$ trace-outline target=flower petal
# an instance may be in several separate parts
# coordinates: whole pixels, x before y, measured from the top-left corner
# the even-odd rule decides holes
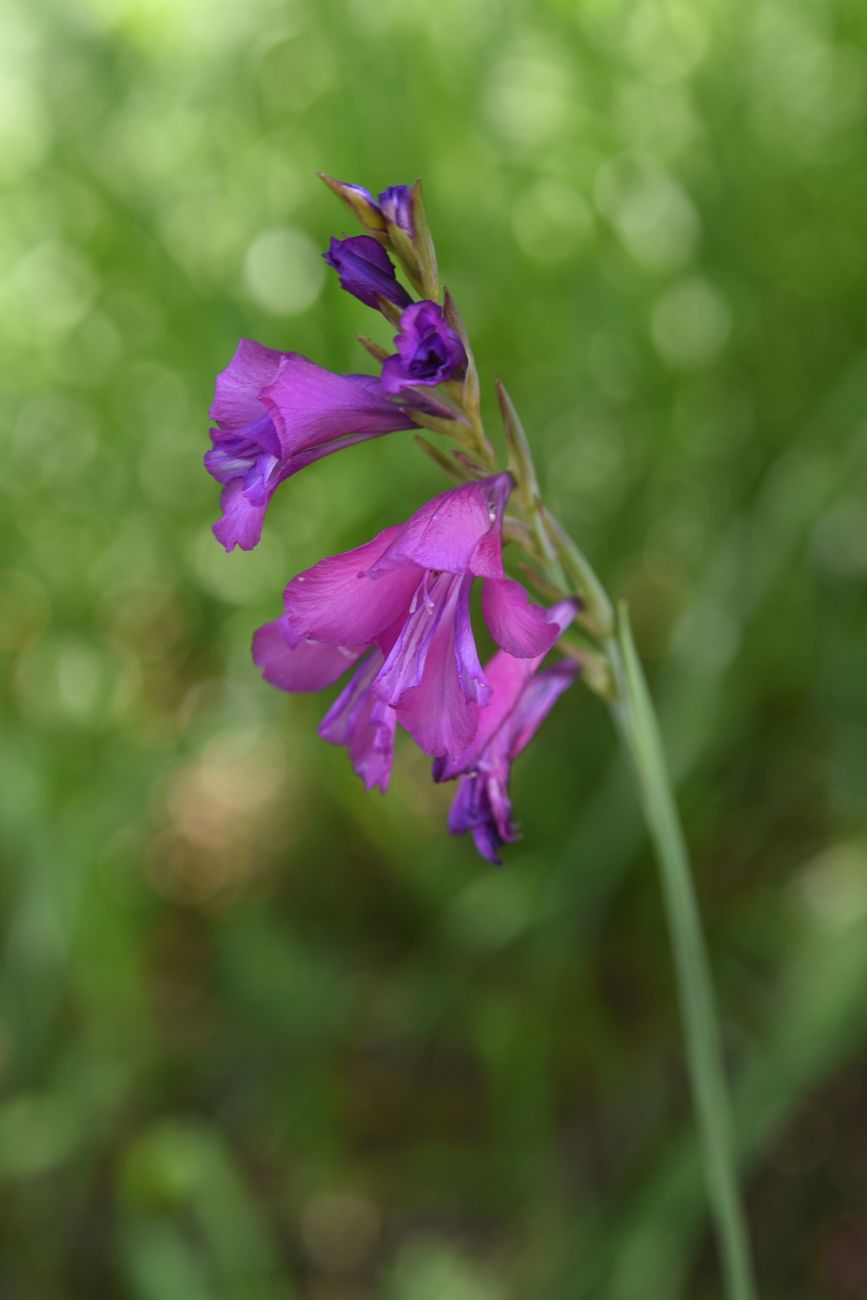
[[[260,397],[263,388],[273,380],[285,354],[248,339],[241,339],[229,366],[216,377],[215,396],[209,412],[223,432],[231,433],[243,429],[259,420],[263,414]]]
[[[428,649],[421,684],[403,693],[397,708],[397,719],[412,735],[422,750],[433,756],[444,756],[462,753],[472,739],[478,724],[479,707],[474,700],[466,698],[459,675],[455,644],[455,617],[445,614],[441,619]]]
[[[508,789],[509,772],[506,764],[492,772],[475,772],[464,777],[460,782],[448,817],[448,829],[453,836],[471,832],[478,852],[497,866],[503,862],[498,852],[504,844],[515,842],[518,837],[511,820],[511,806]]]
[[[426,569],[455,574],[473,573],[479,576],[502,577],[501,536],[502,513],[512,486],[511,475],[500,474],[446,491],[427,503],[400,528],[392,543],[370,570],[372,578],[410,564]],[[486,548],[481,545],[489,537],[491,544]]]
[[[400,184],[389,187],[379,195],[379,204],[383,215],[387,221],[397,226],[402,230],[412,239],[414,238],[414,226],[412,214],[412,203],[413,187],[405,184]]]
[[[222,518],[211,527],[214,534],[228,552],[238,545],[244,550],[252,550],[260,541],[267,502],[252,503],[245,494],[243,480],[235,479],[226,485],[221,494]]]
[[[402,308],[411,304],[411,297],[397,280],[394,267],[386,251],[376,239],[363,235],[340,239],[332,238],[328,250],[323,255],[324,259],[338,274],[341,287],[369,306],[378,308],[380,297]]]
[[[482,592],[482,610],[494,640],[510,654],[520,658],[530,658],[544,654],[559,636],[560,628],[556,623],[549,622],[544,609],[530,602],[526,592],[521,584],[511,579],[501,578],[485,581]]]
[[[454,620],[454,593],[460,580],[443,573],[432,580],[426,570],[421,575],[402,624],[395,638],[375,683],[375,691],[379,698],[391,705],[396,705],[409,690],[421,684],[428,655],[434,636],[442,618]]]
[[[364,647],[324,645],[305,639],[295,641],[289,628],[287,618],[283,616],[257,629],[253,637],[252,652],[254,662],[261,668],[264,679],[273,685],[288,692],[308,692],[317,691],[331,685],[358,659]]]
[[[470,601],[473,579],[472,574],[461,578],[455,612],[454,643],[458,677],[465,699],[476,702],[483,711],[491,699],[492,688],[479,660],[472,627]]]
[[[353,550],[327,558],[292,579],[285,590],[284,607],[292,635],[297,638],[306,637],[333,645],[367,645],[392,625],[408,608],[421,575],[417,569],[411,567],[388,574],[384,580],[372,581],[366,572],[388,546],[401,529],[397,526],[387,528],[371,541]]]
[[[464,374],[466,370],[467,356],[461,339],[448,323],[441,307],[433,301],[423,300],[406,308],[401,317],[400,330],[395,339],[397,354],[383,362],[382,379],[386,391],[393,394],[413,385],[435,386]]]
[[[383,661],[382,653],[377,649],[358,669],[326,714],[319,727],[319,735],[331,744],[346,745],[354,769],[368,789],[378,787],[382,793],[386,792],[391,772],[396,721],[395,711],[372,693],[371,684]]]
[[[262,391],[261,400],[277,431],[283,456],[288,456],[344,436],[364,434],[370,437],[413,427],[414,423],[406,409],[388,400],[380,381],[372,376],[336,374],[315,364],[299,354],[290,353],[284,355],[272,381]]]
[[[507,726],[509,734],[509,758],[513,759],[524,750],[532,739],[562,693],[569,687],[579,674],[579,665],[571,660],[563,659],[538,673],[529,681]]]
[[[528,686],[544,656],[540,655],[530,658],[517,658],[500,649],[487,663],[484,671],[491,693],[487,705],[480,711],[477,731],[469,745],[462,754],[435,760],[433,772],[435,782],[447,781],[476,768],[502,727],[508,733],[498,747],[505,753],[517,754],[521,749],[512,750],[512,731],[510,723]],[[577,601],[567,600],[550,607],[546,612],[549,621],[559,634],[572,620],[577,608]]]

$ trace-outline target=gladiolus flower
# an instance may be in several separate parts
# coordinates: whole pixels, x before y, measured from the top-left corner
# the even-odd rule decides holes
[[[213,446],[203,459],[208,472],[225,486],[221,497],[222,517],[212,530],[229,552],[237,544],[247,551],[258,545],[268,504],[279,484],[303,468],[330,453],[383,434],[413,427],[413,420],[404,407],[389,400],[379,380],[371,376],[334,374],[297,354],[277,351],[243,339],[228,367],[217,377],[215,397],[210,413],[217,425],[210,430]]]
[[[513,483],[509,474],[500,474],[447,491],[422,507],[404,524],[388,528],[360,548],[325,559],[290,581],[284,596],[285,616],[258,630],[252,652],[267,681],[289,691],[320,689],[369,649],[371,653],[323,722],[324,738],[348,744],[356,768],[366,781],[384,788],[391,762],[391,741],[396,721],[406,728],[425,752],[457,761],[471,743],[493,690],[478,660],[470,618],[470,594],[475,579],[482,580],[482,611],[495,641],[512,656],[531,659],[545,653],[561,630],[540,607],[530,603],[521,584],[504,576],[502,557],[502,515]]]
[[[382,380],[385,391],[393,396],[409,386],[434,386],[464,374],[467,363],[466,351],[459,337],[446,320],[442,308],[432,301],[422,301],[414,304],[405,310],[401,319],[401,329],[395,338],[398,354],[388,357],[383,363]]]

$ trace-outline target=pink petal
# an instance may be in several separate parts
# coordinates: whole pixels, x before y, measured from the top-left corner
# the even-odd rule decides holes
[[[377,649],[357,670],[324,717],[319,728],[319,735],[330,743],[346,746],[354,769],[368,789],[378,787],[383,794],[387,791],[392,766],[396,717],[394,710],[375,696],[369,688],[383,661],[382,653]]]
[[[377,581],[371,580],[367,572],[400,530],[399,526],[386,529],[371,541],[353,550],[325,559],[291,580],[285,591],[284,606],[292,636],[304,637],[334,645],[368,645],[408,610],[415,589],[421,576],[419,570],[411,567],[396,571]]]
[[[489,704],[480,710],[477,729],[468,746],[461,752],[454,751],[435,766],[435,779],[439,781],[449,780],[476,767],[483,752],[510,715],[526,684],[532,675],[539,660],[518,659],[501,650],[486,665],[486,677],[492,692]]]
[[[503,572],[501,553],[501,527],[503,510],[512,485],[509,474],[501,474],[446,491],[427,503],[404,524],[388,549],[372,568],[371,577],[411,563],[425,569],[456,574],[474,573],[478,576],[501,577]]]
[[[405,692],[397,709],[397,719],[412,735],[423,751],[435,757],[463,752],[472,739],[478,725],[479,707],[474,701],[466,699],[459,677],[455,649],[453,619],[442,617],[428,652],[421,684]]]
[[[455,610],[454,643],[458,677],[464,697],[469,701],[475,701],[483,711],[491,699],[492,689],[479,660],[472,627],[470,599],[474,579],[469,575],[461,579]]]
[[[466,750],[461,754],[448,757],[436,765],[435,776],[436,781],[445,781],[471,770],[478,765],[483,753],[506,722],[510,720],[544,656],[540,654],[531,658],[517,658],[502,650],[494,655],[485,666],[485,674],[490,690],[490,702],[480,710],[477,731]],[[551,607],[546,611],[548,620],[558,636],[573,619],[577,606],[576,601],[566,600]],[[511,750],[511,727],[501,746],[505,751]]]
[[[572,684],[580,671],[578,663],[564,659],[537,673],[528,683],[512,716],[504,730],[509,731],[509,746],[508,753],[511,760],[518,756],[530,742],[562,693]]]
[[[558,637],[561,628],[555,623],[549,622],[544,608],[530,603],[524,587],[514,580],[503,578],[485,581],[482,592],[482,607],[484,616],[494,640],[510,654],[520,658],[531,658],[544,654]]]
[[[353,647],[324,645],[303,639],[294,644],[284,616],[259,628],[254,635],[252,649],[254,662],[261,668],[264,679],[276,687],[289,692],[308,692],[320,690],[332,684],[354,663],[362,652],[363,647]]]

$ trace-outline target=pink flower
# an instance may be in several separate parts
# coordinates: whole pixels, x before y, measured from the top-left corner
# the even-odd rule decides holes
[[[327,739],[348,745],[355,767],[367,784],[385,788],[391,763],[391,746],[396,722],[406,728],[425,752],[454,760],[465,753],[477,732],[481,710],[489,703],[493,689],[478,659],[470,618],[470,595],[475,579],[482,580],[482,611],[494,639],[511,657],[532,659],[545,653],[560,631],[541,608],[530,603],[522,586],[505,576],[502,559],[502,516],[512,485],[511,475],[500,474],[449,490],[429,502],[403,524],[388,528],[360,548],[324,560],[291,580],[285,591],[283,617],[257,631],[252,652],[267,681],[288,691],[316,690],[334,681],[367,650],[371,651],[323,721],[320,733]]]
[[[229,366],[217,377],[214,401],[210,413],[216,424],[211,430],[213,446],[203,459],[208,472],[225,486],[221,498],[222,517],[212,530],[229,552],[237,545],[248,551],[259,543],[266,509],[279,483],[327,454],[383,434],[415,426],[405,407],[390,401],[376,377],[355,374],[339,375],[322,368],[298,354],[276,351],[249,340],[242,340]]]
[[[512,823],[509,787],[512,762],[528,744],[560,695],[572,682],[579,672],[578,664],[564,659],[537,673],[543,655],[520,659],[500,650],[485,667],[492,694],[486,708],[481,712],[476,733],[462,753],[435,759],[434,778],[437,782],[462,777],[449,817],[449,829],[453,835],[471,832],[478,851],[491,862],[500,863],[499,848],[519,838]],[[577,606],[574,601],[564,601],[547,611],[557,636],[571,622]]]

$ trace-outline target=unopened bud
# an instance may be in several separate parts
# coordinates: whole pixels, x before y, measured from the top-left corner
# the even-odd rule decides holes
[[[386,231],[386,221],[380,206],[368,190],[361,186],[337,180],[320,171],[319,176],[323,181],[344,203],[367,231],[378,235]]]

